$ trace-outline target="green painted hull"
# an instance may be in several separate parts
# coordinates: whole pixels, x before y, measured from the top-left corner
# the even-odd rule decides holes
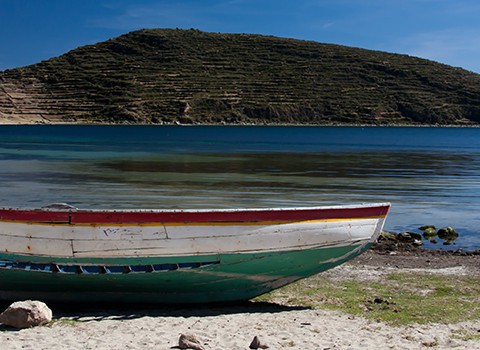
[[[84,302],[134,302],[167,304],[227,302],[247,300],[298,280],[326,270],[342,263],[356,256],[368,248],[369,244],[363,245],[358,244],[349,246],[323,247],[314,249],[274,252],[258,254],[224,254],[212,256],[192,256],[168,258],[168,262],[178,261],[200,262],[216,259],[217,263],[194,268],[190,268],[152,272],[108,273],[72,273],[37,271],[0,267],[0,299],[7,300],[38,299],[43,301]],[[167,262],[164,257],[150,260],[134,261],[134,263],[163,264]],[[125,258],[115,262],[123,264],[127,262]]]

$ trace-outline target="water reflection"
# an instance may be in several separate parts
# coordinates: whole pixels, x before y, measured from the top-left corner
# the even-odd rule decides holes
[[[289,153],[252,153],[229,155],[191,155],[179,156],[174,159],[126,159],[110,161],[97,164],[98,167],[110,168],[117,171],[195,173],[222,173],[220,172],[251,174],[270,174],[304,176],[337,177],[346,175],[353,178],[390,176],[399,177],[409,177],[430,176],[434,177],[471,175],[478,176],[479,166],[477,156],[452,154],[445,153],[432,157],[431,153],[379,152],[344,153],[309,153],[305,154]]]
[[[412,203],[432,202],[448,204],[453,198],[456,206],[463,204],[467,205],[478,202],[479,176],[480,172],[478,157],[471,155],[442,154],[435,157],[428,153],[364,152],[359,153],[323,154],[283,154],[187,155],[164,159],[148,157],[131,159],[105,159],[58,161],[25,161],[7,162],[10,170],[1,173],[3,184],[16,187],[31,182],[50,186],[50,192],[60,191],[54,195],[68,198],[72,203],[71,193],[76,190],[86,193],[72,200],[95,206],[99,204],[94,200],[89,203],[91,193],[105,194],[106,199],[101,204],[112,207],[120,205],[132,205],[144,207],[172,206],[172,196],[186,195],[197,198],[195,205],[211,207],[213,199],[216,205],[223,200],[230,207],[232,195],[240,207],[251,197],[255,198],[256,206],[277,205],[309,205],[320,202],[344,202],[373,200]],[[189,206],[192,202],[179,198],[173,206]],[[128,193],[143,193],[142,198],[133,196],[126,203],[122,203]]]
[[[476,138],[459,136],[456,146],[449,148],[442,144],[435,148],[415,143],[393,147],[390,140],[396,140],[392,135],[380,137],[376,134],[365,138],[343,136],[344,141],[354,140],[343,148],[337,139],[329,141],[327,134],[314,138],[319,129],[300,129],[307,137],[299,136],[283,145],[281,140],[287,137],[283,128],[276,142],[258,137],[249,143],[241,141],[253,135],[240,135],[237,143],[232,143],[232,138],[221,141],[155,142],[154,137],[144,140],[138,137],[125,145],[118,133],[108,138],[81,134],[80,140],[75,134],[61,133],[51,138],[32,134],[28,140],[0,141],[0,206],[38,207],[53,202],[67,202],[78,207],[89,208],[206,208],[310,206],[365,202],[392,202],[393,206],[385,228],[395,231],[416,230],[423,225],[434,224],[438,227],[453,226],[461,235],[454,243],[459,247],[480,248],[478,233],[480,225],[480,149],[471,145]],[[336,151],[328,142],[336,142]],[[247,129],[255,134],[258,129]],[[369,130],[380,133],[385,130]],[[380,144],[372,143],[379,138]],[[456,134],[464,131],[452,130]]]

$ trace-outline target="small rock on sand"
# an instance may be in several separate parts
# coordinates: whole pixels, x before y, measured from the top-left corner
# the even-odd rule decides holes
[[[28,300],[26,301],[13,302],[4,312],[0,314],[0,323],[12,327],[22,329],[46,324],[52,320],[52,311],[44,302]]]

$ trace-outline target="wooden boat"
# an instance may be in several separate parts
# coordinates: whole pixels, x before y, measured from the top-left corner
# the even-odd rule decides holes
[[[356,256],[369,247],[381,232],[389,207],[388,203],[365,205],[278,209],[184,210],[82,210],[64,205],[55,205],[38,209],[0,209],[0,300],[38,299],[44,301],[95,302],[112,301],[156,303],[191,303],[224,302],[246,300],[338,265]]]

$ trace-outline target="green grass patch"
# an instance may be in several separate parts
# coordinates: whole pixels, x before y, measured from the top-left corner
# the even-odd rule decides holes
[[[59,325],[66,326],[76,327],[82,324],[82,321],[76,320],[77,319],[65,318],[60,318],[58,319],[54,319],[48,323],[48,326],[55,326]]]
[[[394,325],[422,324],[431,322],[438,323],[455,323],[463,321],[480,319],[480,276],[450,276],[420,273],[392,273],[386,275],[377,281],[333,281],[319,275],[290,285],[255,299],[259,301],[279,302],[290,305],[295,305],[325,309],[337,310],[356,315],[378,320]]]
[[[480,341],[480,334],[473,334],[467,330],[455,330],[451,332],[455,333],[454,334],[453,338],[455,339],[459,339],[465,341],[473,340],[474,341]]]

